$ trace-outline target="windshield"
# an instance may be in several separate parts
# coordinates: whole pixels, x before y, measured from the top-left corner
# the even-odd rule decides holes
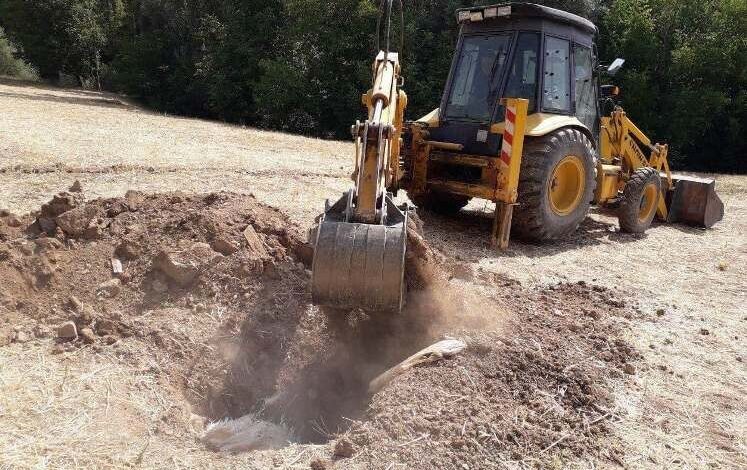
[[[492,92],[497,79],[501,77],[508,54],[509,42],[509,35],[499,36],[468,36],[463,38],[461,51],[455,71],[452,85],[446,105],[445,114],[446,118],[468,119],[483,122],[489,121],[495,102]]]

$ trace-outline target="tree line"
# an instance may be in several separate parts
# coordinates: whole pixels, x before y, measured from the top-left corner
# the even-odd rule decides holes
[[[123,92],[162,112],[211,118],[327,138],[346,137],[349,125],[361,116],[359,96],[370,84],[379,1],[365,0],[0,0],[0,74],[29,76],[31,67],[44,80],[68,79],[82,86]],[[697,170],[747,172],[747,145],[743,136],[747,123],[747,0],[551,0],[535,2],[577,13],[599,25],[599,60],[608,63],[617,56],[626,58],[625,67],[613,81],[621,87],[623,104],[636,123],[656,140],[669,142],[671,159],[676,167]],[[458,34],[455,9],[497,1],[433,0],[405,0],[402,61],[411,119],[424,114],[438,105]],[[395,23],[393,36],[398,39],[400,31]]]

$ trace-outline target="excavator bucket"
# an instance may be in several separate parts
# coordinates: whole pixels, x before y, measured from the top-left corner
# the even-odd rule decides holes
[[[408,212],[406,207],[397,207],[390,197],[386,197],[386,219],[384,224],[370,224],[350,222],[350,191],[334,204],[327,207],[312,235],[316,238],[312,270],[312,295],[314,303],[337,308],[360,308],[367,311],[400,311],[403,306],[405,254],[407,236],[406,232]]]
[[[690,176],[672,174],[673,187],[667,194],[668,217],[666,222],[679,222],[702,227],[709,228],[722,219],[724,214],[724,207],[723,203],[715,191],[715,180],[708,178],[702,178]]]

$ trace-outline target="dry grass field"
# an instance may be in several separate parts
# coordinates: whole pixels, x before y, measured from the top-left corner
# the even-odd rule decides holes
[[[487,245],[491,206],[475,200],[454,219],[425,214],[425,238],[454,262],[466,264],[473,272],[485,272],[516,280],[527,289],[581,281],[610,289],[635,314],[623,319],[626,339],[643,355],[634,376],[614,383],[611,435],[621,446],[618,464],[589,461],[573,462],[576,468],[747,468],[747,176],[716,175],[717,190],[725,204],[725,219],[709,231],[684,226],[657,224],[643,236],[621,234],[612,216],[594,211],[573,238],[545,246],[513,242],[507,253],[496,253]],[[1,81],[0,86],[0,207],[19,214],[32,211],[79,179],[88,198],[122,196],[126,191],[203,193],[220,190],[254,194],[259,201],[281,210],[303,229],[308,228],[327,198],[336,198],[347,186],[353,151],[350,143],[306,138],[195,119],[172,117],[145,111],[115,95]],[[110,467],[141,466],[147,467],[244,466],[251,468],[308,468],[308,458],[321,452],[321,446],[295,445],[287,448],[286,459],[260,452],[235,458],[209,452],[195,439],[165,460],[152,457],[149,447],[173,442],[169,435],[153,435],[146,421],[171,405],[165,392],[140,371],[149,364],[82,350],[69,360],[47,354],[48,344],[0,345],[0,468]],[[54,460],[49,451],[63,452],[67,459]],[[111,384],[112,377],[128,377],[125,383]]]

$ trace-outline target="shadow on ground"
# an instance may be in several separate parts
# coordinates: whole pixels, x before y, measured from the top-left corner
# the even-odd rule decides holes
[[[512,237],[509,248],[504,252],[499,252],[490,246],[490,242],[493,220],[493,212],[465,209],[454,215],[445,216],[426,211],[418,212],[424,223],[425,236],[433,245],[443,250],[447,245],[460,254],[463,260],[475,262],[484,259],[492,259],[505,257],[526,256],[531,258],[551,256],[568,251],[580,249],[584,247],[602,244],[622,244],[636,241],[646,237],[646,234],[631,234],[619,232],[617,224],[603,221],[588,217],[582,222],[576,232],[569,237],[549,242],[537,243],[524,241],[516,237]],[[605,213],[593,208],[592,213],[597,214]]]

